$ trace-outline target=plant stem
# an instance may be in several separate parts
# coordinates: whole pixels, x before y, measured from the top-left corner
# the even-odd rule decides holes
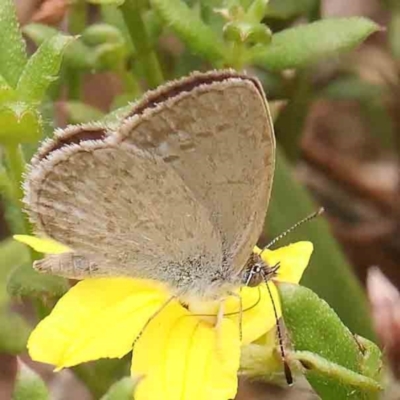
[[[87,5],[85,0],[76,0],[72,2],[70,12],[69,11],[68,29],[70,33],[76,35],[81,33],[85,28],[87,24]]]
[[[234,41],[232,44],[231,51],[230,65],[228,66],[231,67],[238,71],[242,70],[244,66],[244,53],[245,49],[243,43]]]
[[[29,222],[27,217],[23,214],[22,210],[24,207],[22,200],[24,195],[23,191],[22,186],[23,175],[25,171],[25,162],[20,145],[10,145],[5,147],[4,146],[4,150],[8,165],[8,172],[9,180],[12,186],[12,189],[15,201],[18,207],[21,219],[23,222],[24,229],[24,233],[27,234],[31,231]]]
[[[293,162],[297,160],[300,154],[300,140],[301,134],[304,128],[309,108],[313,98],[312,87],[310,83],[310,70],[299,70],[293,84],[289,103],[279,115],[275,124],[275,129],[277,140],[283,148],[287,157]]]
[[[76,35],[81,34],[85,28],[87,23],[87,5],[85,0],[74,0],[71,4],[68,21],[68,29],[71,34]],[[72,100],[79,100],[81,97],[81,84],[82,78],[81,73],[79,70],[71,68],[67,68],[66,73],[68,92],[68,98]]]
[[[78,69],[68,68],[66,71],[67,84],[68,90],[68,96],[69,100],[80,100],[81,96],[81,88],[82,78],[81,73]]]
[[[121,79],[124,86],[124,91],[130,95],[134,98],[138,98],[141,94],[141,90],[140,85],[136,78],[134,74],[127,71],[124,65],[123,65],[119,68],[118,69],[118,73]]]
[[[137,52],[138,58],[141,64],[142,70],[146,78],[148,85],[153,88],[163,83],[164,80],[160,64],[151,42],[142,17],[142,11],[139,2],[136,0],[126,0],[121,6],[121,10],[133,43]]]

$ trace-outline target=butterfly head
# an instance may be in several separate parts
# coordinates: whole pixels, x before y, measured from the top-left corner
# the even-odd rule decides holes
[[[243,270],[242,275],[242,284],[245,286],[253,287],[257,286],[263,282],[267,282],[276,276],[277,272],[279,268],[279,264],[272,266],[268,265],[258,254],[253,253],[250,257]]]

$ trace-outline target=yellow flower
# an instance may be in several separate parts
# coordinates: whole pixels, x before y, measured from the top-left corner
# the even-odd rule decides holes
[[[58,369],[101,358],[121,358],[134,348],[131,371],[132,375],[142,377],[135,391],[135,400],[209,400],[226,400],[234,397],[237,390],[237,372],[239,368],[240,346],[252,342],[273,328],[276,322],[269,293],[265,283],[255,287],[244,287],[236,292],[241,298],[243,310],[241,322],[239,316],[240,298],[231,295],[223,303],[224,317],[217,323],[216,315],[222,302],[195,302],[184,307],[177,299],[171,299],[171,293],[159,282],[128,278],[90,278],[82,281],[70,289],[56,305],[51,314],[40,322],[29,338],[28,349],[32,359],[55,365]],[[308,242],[299,242],[273,251],[267,249],[261,256],[270,265],[281,263],[275,280],[297,283],[308,263],[314,246]],[[20,236],[16,239],[34,246],[37,251],[53,253],[60,248],[52,241],[38,239],[33,241]],[[281,315],[278,293],[273,282],[268,282],[277,311]],[[240,324],[243,337],[240,343]],[[259,253],[261,249],[255,248],[255,252]]]

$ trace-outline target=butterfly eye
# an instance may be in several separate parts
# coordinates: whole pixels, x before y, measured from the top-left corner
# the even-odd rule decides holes
[[[253,287],[257,286],[263,281],[263,277],[261,272],[263,267],[259,264],[257,263],[250,266],[244,271],[242,281],[243,285],[251,287]]]

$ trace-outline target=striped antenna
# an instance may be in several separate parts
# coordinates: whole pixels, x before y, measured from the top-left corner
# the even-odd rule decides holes
[[[282,239],[287,235],[305,223],[319,216],[325,211],[323,207],[322,206],[319,210],[309,215],[303,219],[299,221],[275,238],[268,244],[263,248],[259,256],[261,257],[262,253],[266,250],[269,249],[276,243]]]

